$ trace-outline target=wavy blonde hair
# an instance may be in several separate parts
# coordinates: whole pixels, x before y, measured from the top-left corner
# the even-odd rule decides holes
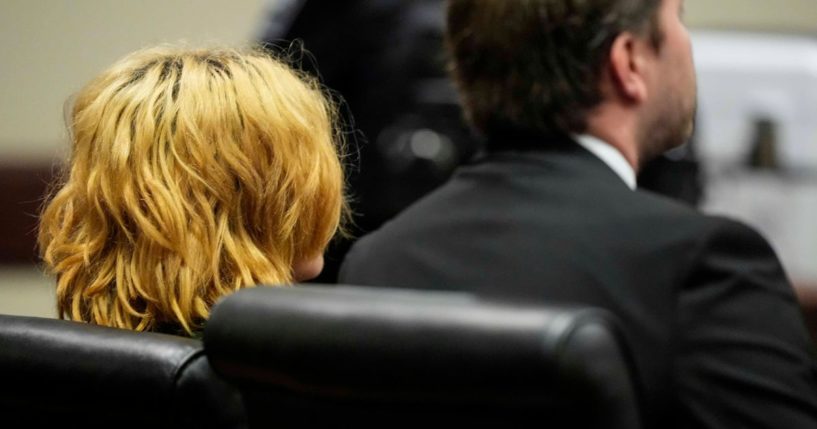
[[[190,333],[201,328],[213,304],[224,295],[255,284],[287,284],[293,282],[293,263],[321,255],[347,213],[340,153],[341,147],[334,104],[326,98],[319,84],[261,50],[191,49],[163,47],[139,51],[125,57],[85,86],[75,97],[68,124],[72,142],[71,160],[56,192],[42,212],[39,233],[40,252],[48,271],[56,275],[59,317],[140,331],[171,327]]]

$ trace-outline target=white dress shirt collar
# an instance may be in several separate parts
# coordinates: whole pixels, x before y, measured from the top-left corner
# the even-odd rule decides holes
[[[637,187],[636,175],[634,170],[624,157],[616,148],[597,138],[590,135],[584,134],[574,136],[576,142],[600,159],[619,176],[630,189],[635,190]]]

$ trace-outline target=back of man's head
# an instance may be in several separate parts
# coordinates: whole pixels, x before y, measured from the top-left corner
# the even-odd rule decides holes
[[[646,36],[657,49],[663,38],[656,14],[663,0],[449,0],[446,38],[451,57],[452,73],[461,92],[466,113],[475,129],[486,135],[506,133],[510,131],[549,135],[556,134],[582,133],[587,129],[586,112],[603,100],[600,81],[613,42],[620,33],[627,31]]]

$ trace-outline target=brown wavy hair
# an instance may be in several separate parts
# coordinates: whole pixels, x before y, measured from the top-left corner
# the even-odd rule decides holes
[[[68,121],[72,150],[67,170],[41,215],[38,244],[46,269],[57,276],[57,297],[59,317],[140,331],[171,327],[190,333],[200,328],[219,297],[255,284],[287,284],[293,282],[292,263],[321,255],[347,215],[341,157],[342,141],[336,122],[336,108],[317,82],[260,50],[197,49],[162,47],[138,51],[125,57],[86,85],[75,97]]]
[[[549,135],[585,132],[587,112],[602,101],[600,81],[613,41],[624,31],[632,32],[648,38],[657,50],[663,42],[663,33],[659,25],[658,12],[663,0],[449,0],[447,11],[446,44],[449,52],[451,73],[459,89],[466,114],[473,127],[486,136],[505,136],[517,132]]]

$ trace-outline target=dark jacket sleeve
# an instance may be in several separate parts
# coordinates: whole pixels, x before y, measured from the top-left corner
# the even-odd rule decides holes
[[[678,336],[675,366],[675,381],[679,399],[676,424],[681,428],[817,428],[817,371],[813,346],[807,333],[799,306],[792,288],[776,255],[764,238],[752,229],[735,222],[715,218],[708,233],[704,235],[680,292],[678,312]]]
[[[341,266],[338,279],[340,284],[351,284],[363,286],[385,286],[382,284],[377,284],[370,279],[372,271],[376,271],[380,266],[369,264],[369,251],[373,237],[370,235],[360,239],[352,246],[350,251],[346,254]],[[385,255],[381,252],[376,260],[380,263]]]

